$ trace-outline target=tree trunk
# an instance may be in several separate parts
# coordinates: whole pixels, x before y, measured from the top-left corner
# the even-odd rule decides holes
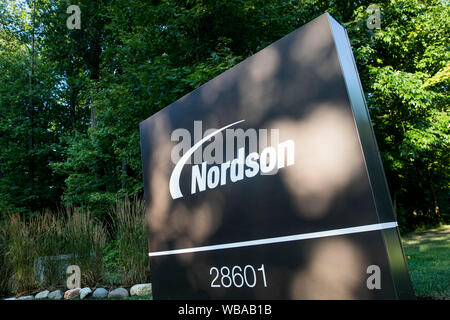
[[[432,173],[430,169],[428,171],[430,186],[430,187],[432,198],[435,216],[436,218],[436,222],[440,222],[441,220],[439,209],[439,205],[438,203],[435,189],[433,185]]]
[[[397,221],[397,194],[395,191],[393,195],[393,199],[394,215],[394,216]]]
[[[98,82],[100,75],[100,57],[101,51],[100,40],[101,42],[100,35],[100,30],[97,30],[97,37],[93,40],[91,44],[90,59],[90,66],[91,80],[92,80],[96,83]],[[91,126],[94,127],[96,126],[96,111],[91,100]]]
[[[78,93],[76,89],[72,87],[70,93],[70,125],[73,131],[76,127],[76,98]]]
[[[29,82],[29,122],[30,126],[28,140],[28,154],[29,158],[28,165],[28,182],[31,196],[35,195],[34,194],[34,177],[35,173],[34,162],[34,116],[33,93],[33,86],[34,64],[34,32],[35,10],[35,3],[33,0],[32,23],[32,32],[30,61]],[[31,199],[29,205],[31,211],[34,211],[34,201],[35,200]]]
[[[121,186],[122,188],[125,192],[126,194],[126,190],[127,174],[127,163],[125,159],[123,159],[122,162],[122,173]]]

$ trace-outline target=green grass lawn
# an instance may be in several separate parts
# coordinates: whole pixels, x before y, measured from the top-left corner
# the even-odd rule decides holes
[[[415,293],[419,299],[450,299],[450,225],[445,225],[438,228],[424,231],[417,231],[402,237],[403,244]]]

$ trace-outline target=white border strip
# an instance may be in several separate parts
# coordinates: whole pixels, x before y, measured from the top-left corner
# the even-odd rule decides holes
[[[189,253],[218,250],[242,247],[253,246],[276,243],[286,242],[310,239],[334,236],[373,231],[394,228],[398,226],[397,222],[389,222],[383,223],[346,228],[317,232],[270,238],[255,240],[214,245],[181,249],[164,251],[152,252],[149,253],[149,257]]]

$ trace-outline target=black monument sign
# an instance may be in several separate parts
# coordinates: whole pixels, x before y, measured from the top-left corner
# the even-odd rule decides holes
[[[380,299],[414,298],[386,181],[353,55],[345,29],[326,13],[279,40],[178,100],[141,123],[140,128],[151,277],[155,299]]]

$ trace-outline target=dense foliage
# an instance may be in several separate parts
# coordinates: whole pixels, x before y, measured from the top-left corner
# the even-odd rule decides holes
[[[398,218],[404,228],[423,223],[437,223],[449,220],[449,101],[448,92],[450,68],[450,6],[447,0],[394,0],[377,2],[381,10],[381,30],[370,30],[365,26],[369,13],[365,12],[371,1],[253,0],[202,1],[182,0],[147,1],[143,0],[34,0],[20,1],[0,0],[0,213],[21,211],[31,213],[65,204],[88,207],[100,218],[106,217],[106,210],[122,197],[142,193],[142,183],[138,123],[150,115],[252,54],[323,13],[328,12],[347,28],[368,104]],[[68,30],[66,8],[75,3],[81,8],[81,29]]]

